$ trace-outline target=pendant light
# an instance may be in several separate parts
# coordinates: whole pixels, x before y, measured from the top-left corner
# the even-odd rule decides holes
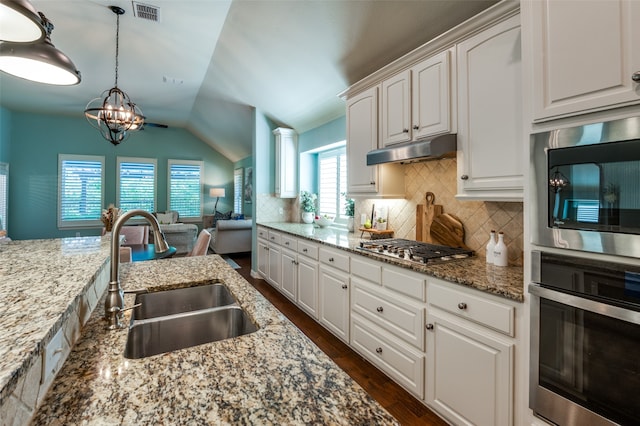
[[[46,33],[40,17],[34,7],[26,0],[0,0],[0,40],[11,42],[38,42],[44,40]]]
[[[122,8],[115,6],[110,6],[110,9],[117,15],[116,42],[115,79],[115,84],[113,88],[104,91],[101,96],[90,101],[87,106],[84,112],[87,119],[94,128],[98,129],[103,137],[114,145],[117,145],[127,139],[130,132],[140,130],[144,123],[144,117],[141,110],[132,102],[127,94],[118,88],[118,64],[119,42],[119,17],[126,12]]]
[[[81,81],[81,74],[69,58],[52,44],[50,37],[54,27],[44,14],[35,12],[32,6],[26,2],[11,2],[2,0],[1,10],[2,39],[11,38],[20,41],[5,41],[0,44],[0,70],[17,77],[41,83],[57,85],[75,85]],[[35,42],[23,42],[31,37],[24,35],[30,33],[33,37],[37,31],[27,30],[25,34],[17,31],[5,31],[5,22],[9,28],[21,28],[24,24],[28,27],[35,24],[36,28],[41,27],[44,35],[43,39]],[[37,23],[31,12],[37,13]],[[21,12],[29,13],[23,16]]]

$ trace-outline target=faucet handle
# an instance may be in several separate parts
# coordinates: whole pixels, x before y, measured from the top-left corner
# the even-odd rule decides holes
[[[126,311],[131,310],[142,305],[142,303],[139,303],[127,308],[121,308],[118,306],[114,306],[110,307],[106,314],[105,319],[108,321],[107,328],[111,330],[117,329],[126,328],[126,325],[123,325],[121,321],[122,317],[122,313]]]

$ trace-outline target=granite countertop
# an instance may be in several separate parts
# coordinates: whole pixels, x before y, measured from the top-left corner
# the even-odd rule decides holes
[[[43,348],[43,342],[47,342],[59,330],[69,314],[75,310],[86,293],[89,286],[95,278],[108,264],[110,244],[108,240],[96,237],[14,241],[0,244],[0,305],[3,311],[0,317],[0,407],[14,389],[19,378],[33,365]],[[100,296],[93,294],[95,300]]]
[[[124,358],[123,353],[127,336],[127,330],[109,331],[105,329],[102,304],[98,305],[82,332],[82,336],[70,354],[33,420],[33,424],[61,425],[78,424],[241,424],[398,424],[395,420],[356,383],[221,258],[217,255],[187,257],[123,264],[119,276],[125,290],[146,288],[152,291],[223,281],[260,329],[252,334],[136,360]],[[135,296],[125,295],[125,306],[131,306]],[[128,311],[124,320],[130,321]]]
[[[361,232],[350,233],[346,230],[331,227],[321,228],[313,224],[274,222],[265,222],[258,225],[287,233],[295,236],[305,238],[329,246],[344,250],[384,262],[414,270],[438,278],[519,302],[524,302],[524,281],[523,268],[519,266],[499,267],[492,265],[487,265],[484,259],[475,257],[425,265],[410,262],[388,257],[357,249],[361,241],[370,239],[366,236],[361,237]]]

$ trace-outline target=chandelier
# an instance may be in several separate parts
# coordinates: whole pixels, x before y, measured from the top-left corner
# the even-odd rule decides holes
[[[122,8],[115,6],[110,6],[110,9],[117,15],[116,44],[115,79],[115,84],[113,88],[104,91],[101,96],[90,101],[87,106],[84,112],[87,119],[94,128],[98,129],[103,137],[114,145],[117,145],[127,139],[130,133],[141,129],[144,124],[144,117],[139,107],[133,103],[127,94],[118,88],[118,64],[119,42],[119,17],[126,12]]]

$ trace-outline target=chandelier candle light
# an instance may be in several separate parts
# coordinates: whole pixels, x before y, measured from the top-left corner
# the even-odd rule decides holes
[[[144,124],[144,117],[141,110],[132,102],[127,94],[118,88],[118,64],[119,42],[119,19],[125,12],[122,8],[115,6],[110,6],[110,9],[117,15],[116,44],[115,79],[114,87],[103,92],[101,96],[90,101],[85,110],[85,115],[90,124],[101,132],[102,136],[114,145],[117,145],[127,139],[130,133],[141,129]]]

